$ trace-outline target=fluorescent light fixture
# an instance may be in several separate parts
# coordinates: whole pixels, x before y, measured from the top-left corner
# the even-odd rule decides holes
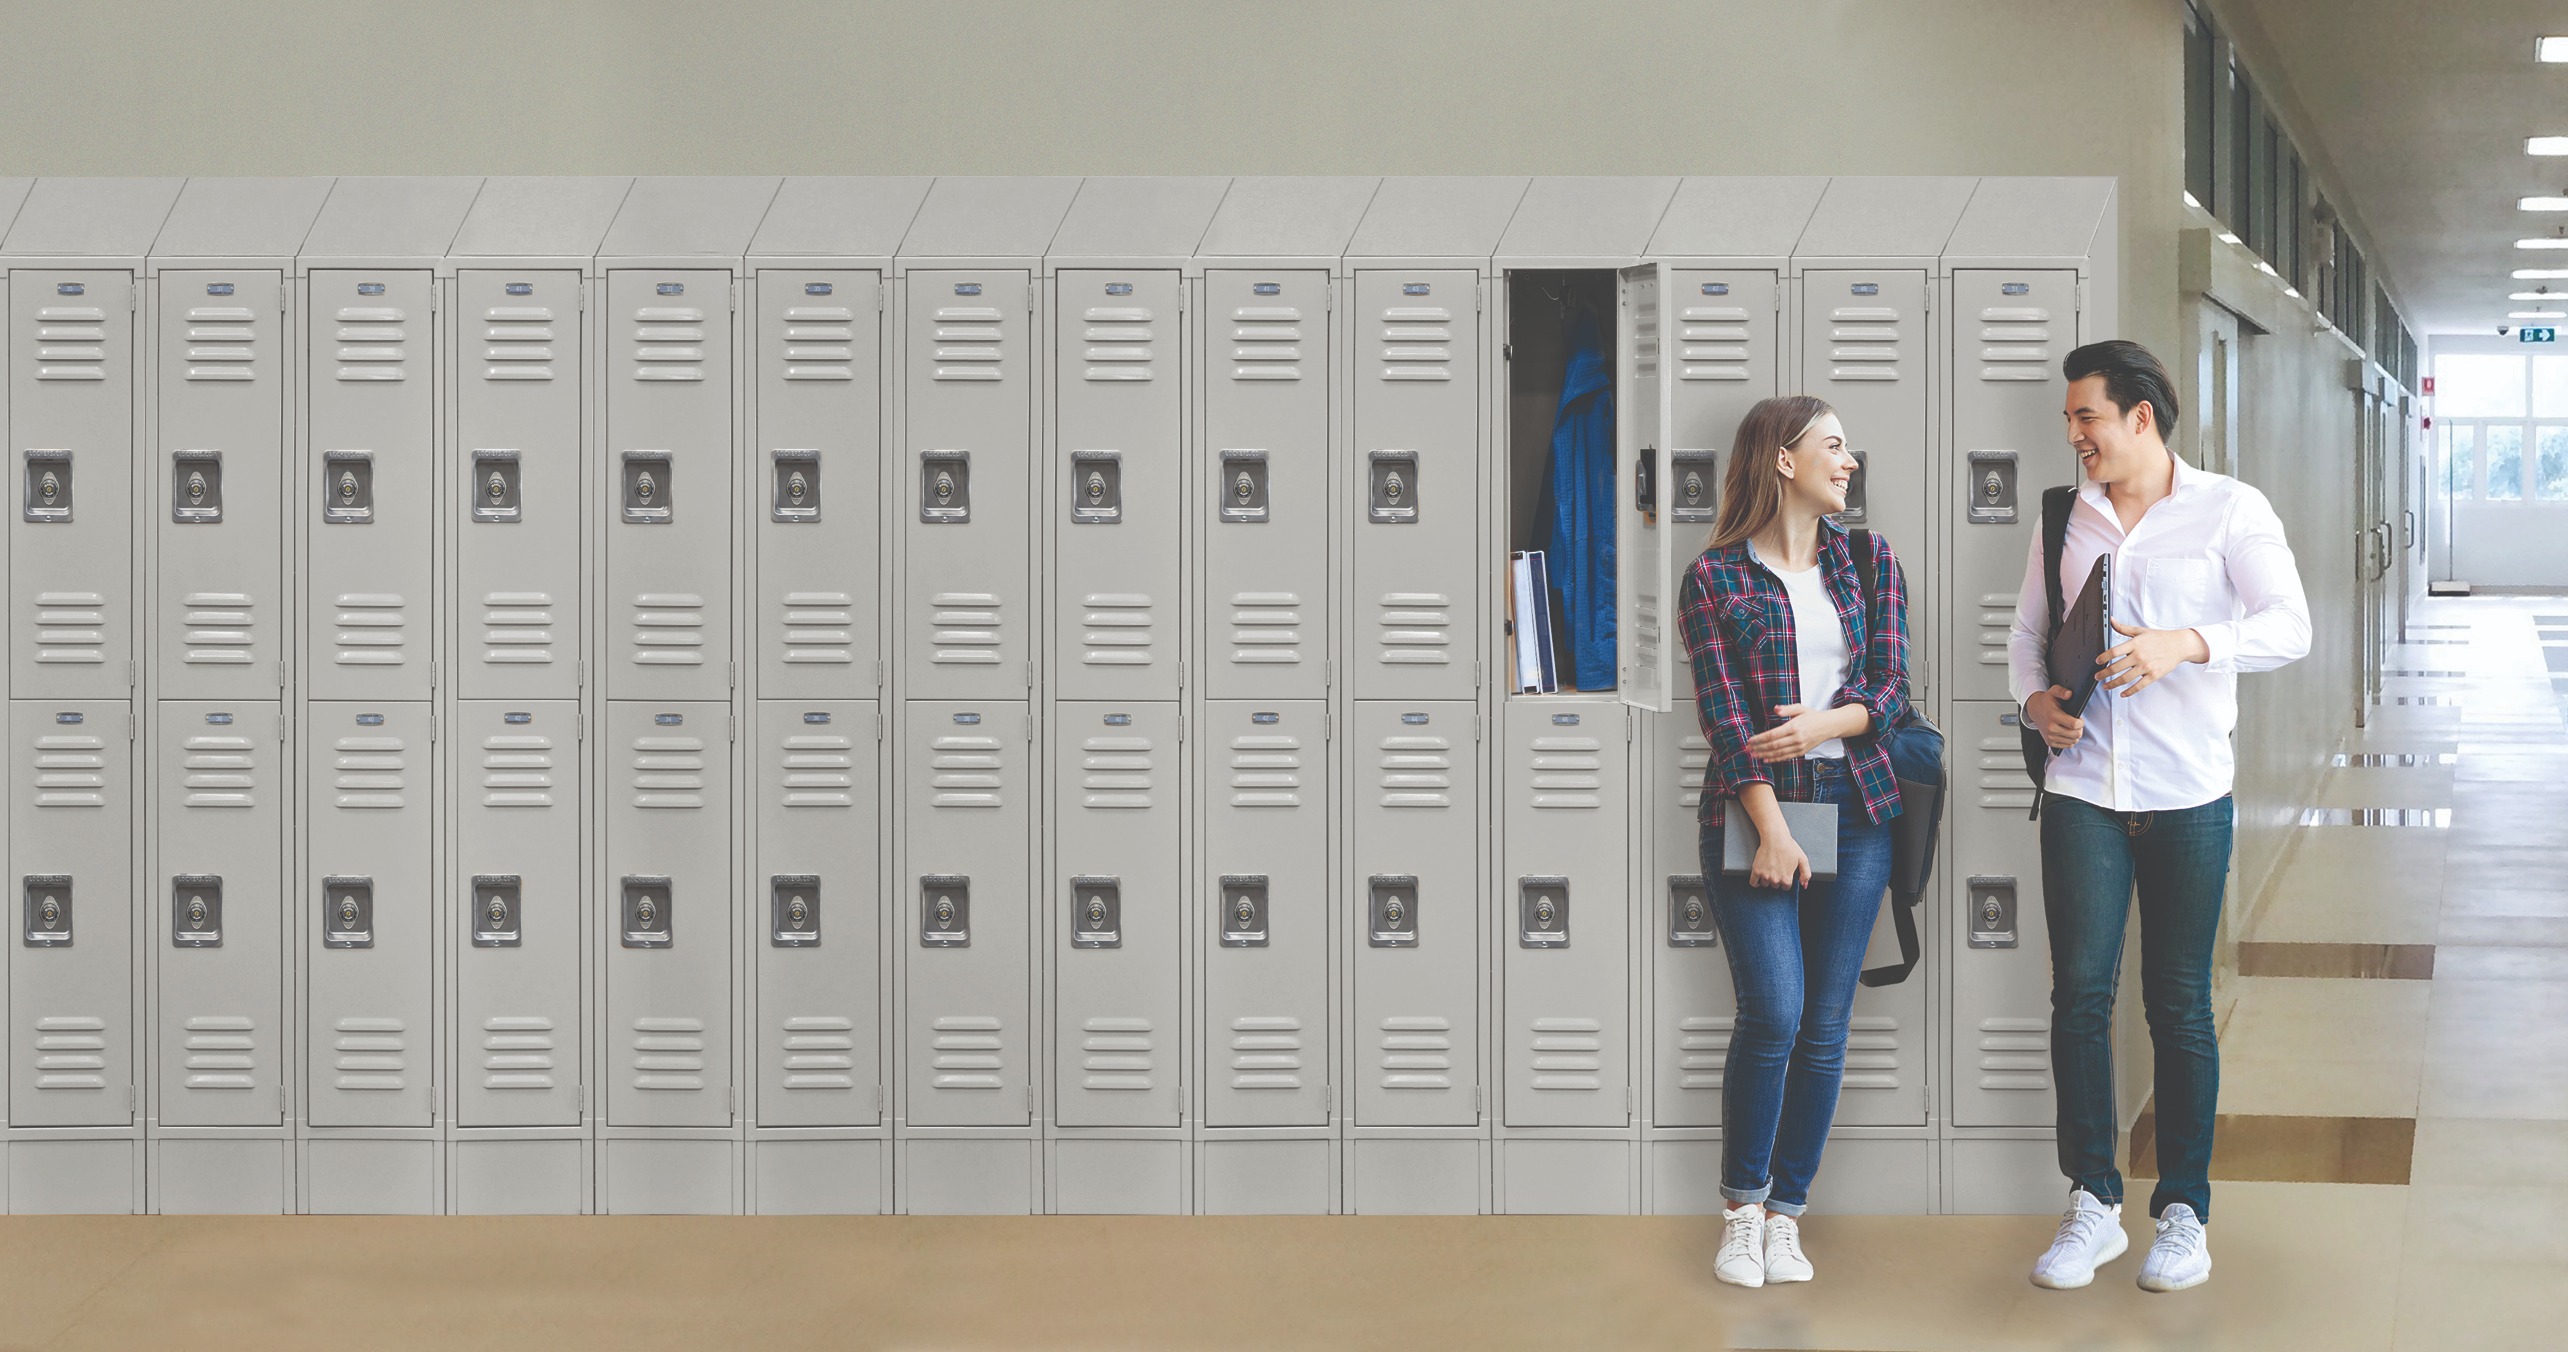
[[[2568,319],[2568,311],[2556,310],[2522,310],[2509,312],[2509,318],[2520,320],[2531,320]]]
[[[2568,136],[2540,136],[2527,139],[2526,153],[2536,156],[2568,156]]]
[[[2242,242],[2240,237],[2233,233],[2223,231],[2217,237],[2226,244],[2236,245]]]
[[[2517,301],[2547,302],[2560,299],[2568,299],[2568,293],[2555,293],[2545,289],[2510,293],[2508,299]]]
[[[2568,196],[2527,196],[2519,200],[2519,209],[2529,212],[2568,212]]]
[[[2257,264],[2258,269],[2268,276],[2280,277],[2278,273],[2269,263],[2259,260]]]
[[[2184,203],[2190,208],[2201,209],[2200,203],[2188,189],[2182,195]]]
[[[2519,269],[2512,272],[2511,277],[2516,280],[2547,280],[2568,279],[2568,269]]]
[[[2520,239],[2515,243],[2518,249],[2531,250],[2553,250],[2568,249],[2568,237],[2536,237]]]
[[[2542,36],[2536,40],[2536,60],[2547,63],[2568,63],[2568,36]]]
[[[2294,287],[2286,286],[2285,291],[2285,296],[2296,299],[2301,298],[2301,293]]]

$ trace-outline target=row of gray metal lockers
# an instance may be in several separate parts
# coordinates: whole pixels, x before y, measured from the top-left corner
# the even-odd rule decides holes
[[[1821,1206],[1858,1211],[2054,1208],[2039,882],[2002,653],[2037,487],[2067,480],[2056,363],[2071,344],[2114,332],[2114,190],[2106,179],[1680,178],[0,179],[9,444],[23,487],[7,528],[8,860],[22,897],[7,978],[6,1204],[14,1211],[1703,1211],[1717,1206],[1721,1065],[1733,1011],[1691,822],[1705,754],[1667,609],[1712,520],[1720,461],[1749,402],[1802,389],[1834,402],[1865,465],[1853,516],[1890,536],[1909,570],[1918,695],[1951,732],[1955,796],[1920,969],[1861,996]],[[1614,688],[1513,693],[1507,562],[1549,531],[1548,455],[1570,335],[1592,321],[1614,366],[1616,631]]]

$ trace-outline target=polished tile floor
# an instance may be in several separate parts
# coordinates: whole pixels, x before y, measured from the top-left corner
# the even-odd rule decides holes
[[[2132,1286],[2149,1224],[2132,1208],[2133,1252],[2080,1293],[2039,1292],[2023,1276],[2053,1227],[2049,1217],[1812,1217],[1806,1232],[1818,1282],[1751,1293],[1717,1285],[1708,1272],[1717,1225],[1705,1218],[388,1219],[23,1218],[0,1219],[0,1349],[685,1349],[738,1347],[961,1348],[1280,1348],[2447,1349],[2568,1348],[2568,736],[2547,658],[2568,666],[2568,599],[2431,602],[2389,665],[2386,696],[2315,795],[2314,807],[2449,809],[2441,825],[2371,825],[2325,816],[2302,828],[2277,883],[2241,933],[2252,957],[2224,990],[2224,1120],[2210,1285],[2167,1297]]]

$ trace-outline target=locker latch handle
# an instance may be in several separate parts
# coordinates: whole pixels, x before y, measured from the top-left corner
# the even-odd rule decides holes
[[[1219,878],[1219,903],[1223,912],[1219,943],[1224,947],[1267,947],[1269,942],[1269,875],[1224,875]]]
[[[522,519],[520,456],[516,449],[484,448],[473,452],[473,480],[468,490],[471,520],[487,523],[515,524]]]
[[[223,519],[221,452],[209,449],[181,449],[173,452],[171,520],[179,524],[217,524]]]
[[[962,524],[970,521],[970,461],[968,451],[957,449],[921,450],[920,521],[929,524]]]
[[[772,453],[774,487],[770,519],[782,523],[814,523],[821,519],[819,451],[809,448],[775,449]]]
[[[330,450],[324,452],[323,519],[326,524],[371,524],[374,519],[372,495],[372,453],[364,450]]]
[[[72,520],[72,452],[66,449],[30,449],[24,452],[26,482],[25,487],[24,520],[36,523],[64,523]]]
[[[2018,501],[2018,453],[2012,450],[1973,450],[1968,453],[1967,508],[1966,519],[1969,524],[2014,524],[2019,520]]]
[[[1119,524],[1121,520],[1120,475],[1120,453],[1112,450],[1074,450],[1072,454],[1071,517],[1074,524]]]
[[[817,875],[773,875],[770,880],[771,906],[771,946],[783,948],[818,947],[821,942],[821,878]]]
[[[621,518],[625,523],[647,525],[670,524],[673,520],[673,455],[667,450],[627,450],[622,453]]]
[[[1264,523],[1270,519],[1268,453],[1262,449],[1224,449],[1221,453],[1221,488],[1217,517],[1224,523]]]
[[[1683,524],[1711,524],[1716,520],[1719,484],[1717,451],[1701,448],[1678,448],[1670,452],[1675,495],[1669,514],[1671,522]]]
[[[74,942],[72,875],[26,875],[23,879],[23,945],[30,948],[69,948]]]
[[[374,879],[362,876],[332,876],[321,879],[321,897],[323,914],[322,939],[325,949],[365,949],[374,947],[374,932],[372,927]]]

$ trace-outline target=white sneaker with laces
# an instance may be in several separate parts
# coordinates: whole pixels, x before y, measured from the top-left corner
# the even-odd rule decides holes
[[[1777,1214],[1768,1217],[1765,1224],[1764,1259],[1764,1280],[1770,1284],[1805,1282],[1814,1279],[1814,1269],[1801,1250],[1797,1217]]]
[[[2157,1236],[2139,1274],[2138,1285],[2145,1291],[2160,1293],[2186,1289],[2206,1282],[2212,1269],[2205,1227],[2188,1205],[2177,1202],[2168,1206],[2157,1221]]]
[[[2073,1190],[2072,1203],[2062,1219],[2051,1246],[2037,1262],[2030,1277],[2033,1284],[2049,1289],[2062,1290],[2081,1288],[2091,1283],[2096,1267],[2125,1253],[2129,1241],[2121,1226],[2121,1206],[2106,1206],[2083,1188]]]
[[[1761,1287],[1766,1281],[1765,1251],[1766,1235],[1765,1211],[1761,1203],[1747,1203],[1725,1209],[1723,1238],[1716,1258],[1715,1275],[1722,1282],[1745,1287]]]

